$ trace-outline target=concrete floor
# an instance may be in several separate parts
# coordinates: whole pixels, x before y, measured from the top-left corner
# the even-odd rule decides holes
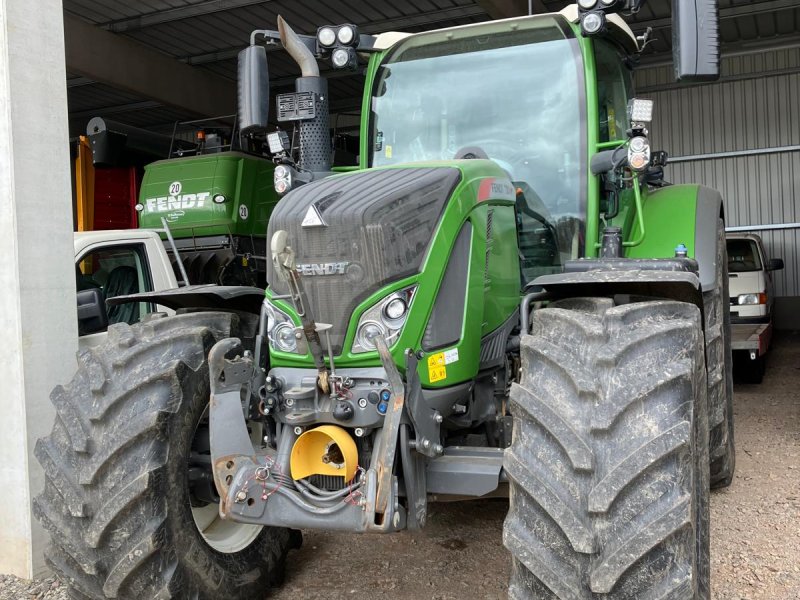
[[[776,338],[769,360],[764,384],[735,386],[737,459],[736,478],[730,488],[712,493],[712,599],[793,600],[800,598],[800,335],[784,335]],[[402,533],[390,536],[360,536],[306,531],[304,547],[290,556],[286,581],[271,597],[277,600],[350,598],[365,594],[385,600],[403,599],[448,600],[505,600],[509,561],[501,541],[501,529],[507,506],[506,500],[430,506],[428,527],[419,534]]]

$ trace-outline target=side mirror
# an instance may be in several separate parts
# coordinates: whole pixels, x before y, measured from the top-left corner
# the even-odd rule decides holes
[[[715,81],[719,76],[720,51],[719,46],[718,0],[672,0],[673,60],[676,80],[683,82]]]
[[[77,309],[79,334],[81,336],[106,330],[108,326],[108,317],[106,309],[104,294],[100,288],[91,288],[77,292]]]
[[[240,132],[245,133],[255,130],[264,130],[268,127],[269,105],[269,76],[266,50],[264,46],[251,45],[240,52],[238,56],[238,116]]]
[[[768,271],[784,270],[784,263],[783,259],[779,258],[774,258],[769,260],[766,267]]]

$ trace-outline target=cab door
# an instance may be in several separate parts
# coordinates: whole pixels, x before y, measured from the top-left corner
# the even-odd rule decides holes
[[[94,244],[83,251],[76,259],[76,287],[78,292],[93,289],[99,290],[103,301],[118,296],[153,291],[153,280],[148,261],[144,243],[122,243]],[[147,302],[140,302],[105,308],[109,325],[124,322],[130,324],[136,323],[146,314],[155,310],[155,305]],[[79,320],[79,349],[100,345],[106,337],[106,329],[98,330],[87,325],[85,321]]]

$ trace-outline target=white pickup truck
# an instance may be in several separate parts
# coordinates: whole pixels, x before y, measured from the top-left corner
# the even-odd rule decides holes
[[[734,375],[743,382],[752,383],[761,383],[765,370],[765,358],[772,336],[772,318],[774,302],[774,288],[772,272],[784,268],[783,260],[779,258],[768,259],[760,236],[752,233],[738,233],[728,232],[726,236],[727,242],[732,346],[734,362]]]
[[[105,300],[116,296],[177,288],[178,284],[168,255],[158,233],[146,230],[103,230],[88,232],[75,232],[74,243],[78,299],[79,345],[82,349],[100,344],[105,338],[107,325],[121,322],[134,323],[146,314],[157,310],[172,313],[167,308],[147,302],[120,305],[106,308]]]

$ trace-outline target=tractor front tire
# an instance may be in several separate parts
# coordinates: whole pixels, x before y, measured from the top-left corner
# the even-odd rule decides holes
[[[51,544],[45,555],[50,565],[67,584],[71,598],[90,599],[248,599],[264,597],[283,576],[286,555],[296,538],[288,529],[249,526],[226,522],[213,523],[214,504],[203,518],[203,532],[193,506],[201,504],[190,495],[189,462],[198,425],[206,417],[209,398],[207,352],[217,340],[241,333],[237,314],[219,312],[200,312],[153,319],[134,325],[118,324],[110,327],[105,344],[78,354],[79,370],[68,385],[55,387],[50,397],[58,413],[51,434],[36,443],[35,453],[45,472],[45,489],[34,501],[34,513],[51,535]]]
[[[510,509],[504,525],[504,543],[513,555],[509,599],[610,600],[685,600],[709,597],[708,497],[709,493],[707,391],[700,310],[691,304],[669,301],[650,301],[617,306],[608,298],[563,299],[533,313],[532,333],[521,340],[521,382],[511,387],[511,410],[514,420],[512,443],[503,460],[510,480]]]
[[[716,284],[714,289],[704,292],[703,296],[705,319],[706,360],[708,379],[710,481],[712,488],[721,488],[729,486],[732,482],[735,470],[735,453],[733,391],[733,363],[731,345],[731,335],[729,297],[729,282],[727,264],[727,251],[724,226],[724,221],[719,218],[717,230],[716,269]]]

